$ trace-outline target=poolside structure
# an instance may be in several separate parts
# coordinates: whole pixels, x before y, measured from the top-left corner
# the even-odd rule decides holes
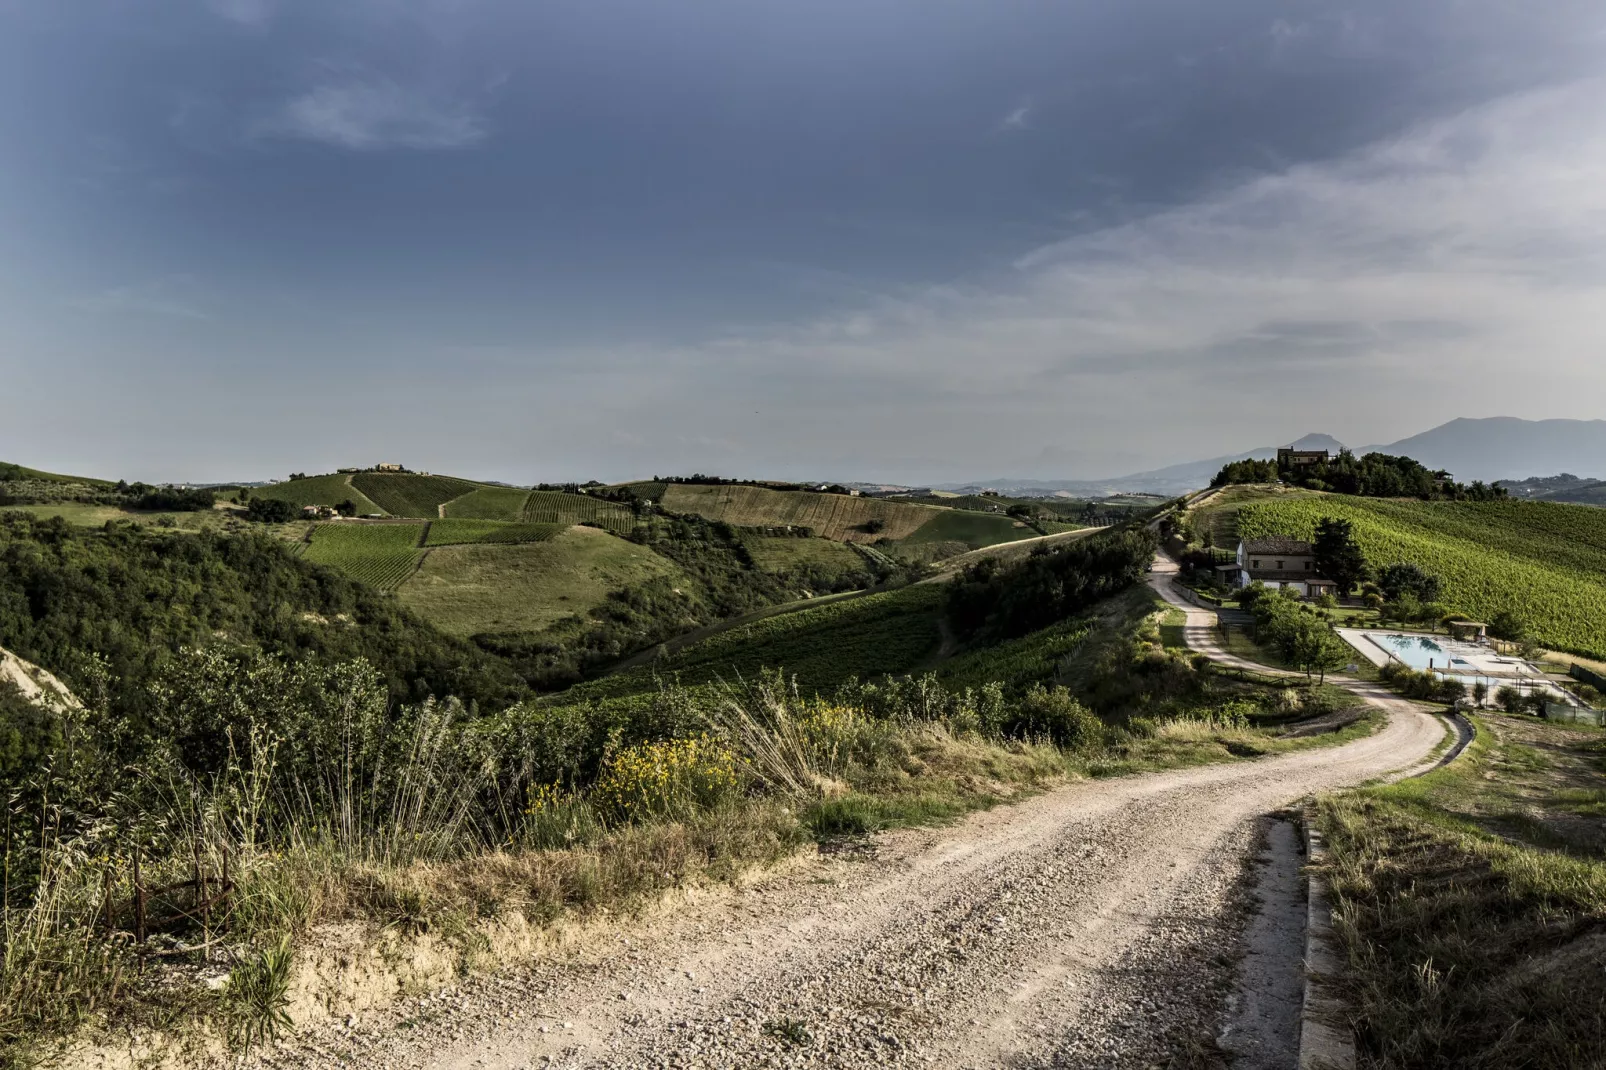
[[[1466,642],[1480,642],[1486,638],[1488,625],[1484,623],[1466,620],[1453,620],[1446,623],[1452,638]]]

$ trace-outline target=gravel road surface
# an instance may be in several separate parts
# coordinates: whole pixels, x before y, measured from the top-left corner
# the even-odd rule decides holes
[[[524,1068],[728,1067],[1176,1067],[1225,1065],[1217,1047],[1248,916],[1244,868],[1262,848],[1269,815],[1311,793],[1350,785],[1423,762],[1446,733],[1442,722],[1383,692],[1367,696],[1389,710],[1389,722],[1377,734],[1345,745],[1231,764],[1076,784],[942,828],[885,834],[863,849],[819,856],[734,890],[704,895],[648,920],[625,923],[517,973],[479,980],[334,1033],[295,1039],[270,1060],[276,1065],[505,1070]]]

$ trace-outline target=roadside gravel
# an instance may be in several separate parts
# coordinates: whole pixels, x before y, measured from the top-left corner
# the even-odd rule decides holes
[[[1410,708],[1394,710],[1384,730],[1347,745],[1247,762],[1077,784],[940,829],[885,834],[865,850],[822,856],[732,892],[702,897],[651,921],[628,923],[516,974],[481,981],[340,1031],[293,1040],[269,1060],[284,1067],[348,1065],[469,1070],[538,1067],[1153,1067],[1222,1065],[1214,1047],[1244,922],[1243,867],[1255,852],[1264,816],[1312,792],[1352,784],[1422,760],[1444,735],[1441,722]]]

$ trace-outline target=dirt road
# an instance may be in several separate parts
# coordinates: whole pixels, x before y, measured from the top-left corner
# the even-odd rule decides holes
[[[867,851],[814,858],[736,891],[710,894],[649,922],[630,924],[515,976],[480,982],[317,1044],[298,1057],[280,1054],[280,1065],[348,1065],[483,1070],[535,1067],[1138,1067],[1207,1065],[1234,976],[1233,956],[1245,921],[1241,875],[1268,814],[1310,793],[1357,783],[1423,761],[1445,734],[1442,723],[1404,703],[1380,699],[1392,715],[1384,730],[1350,744],[1247,762],[1078,784],[974,817],[952,828],[883,835]]]

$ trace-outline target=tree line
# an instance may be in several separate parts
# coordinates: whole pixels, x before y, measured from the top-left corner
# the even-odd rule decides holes
[[[1410,457],[1371,453],[1359,458],[1347,450],[1325,462],[1305,465],[1280,465],[1277,460],[1243,460],[1226,463],[1211,482],[1212,488],[1232,484],[1280,482],[1309,489],[1368,497],[1432,500],[1489,501],[1508,497],[1505,488],[1478,481],[1467,484],[1456,483],[1447,473],[1432,471]]]

